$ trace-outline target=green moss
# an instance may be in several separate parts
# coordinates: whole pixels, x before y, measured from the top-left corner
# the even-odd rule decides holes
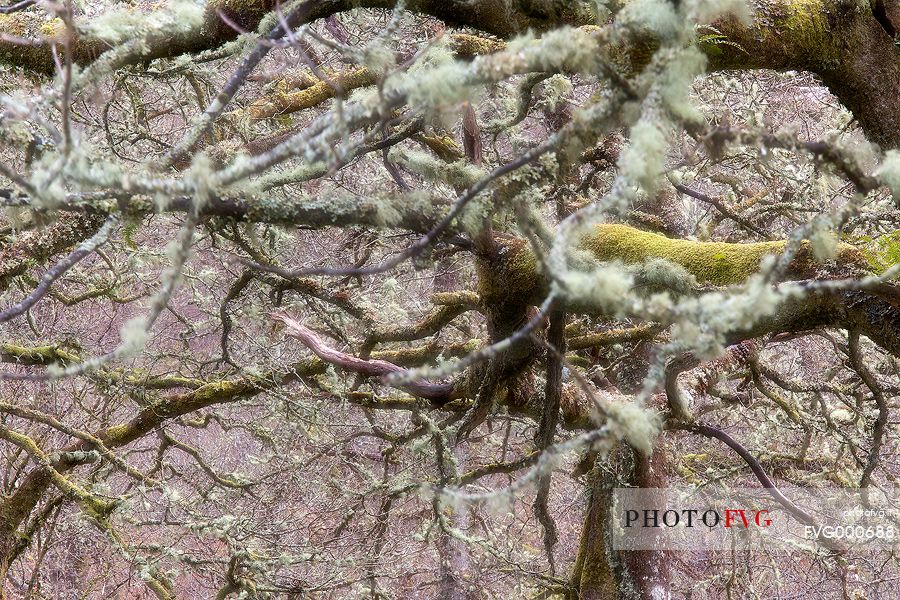
[[[205,384],[200,379],[190,378],[179,376],[150,376],[144,369],[134,369],[126,374],[120,370],[117,372],[111,372],[109,378],[111,381],[123,381],[128,385],[138,386],[148,389],[199,388]]]
[[[449,135],[442,135],[436,134],[432,135],[421,134],[412,137],[416,140],[420,142],[434,152],[440,159],[450,163],[458,161],[464,157],[464,153],[454,138]]]
[[[256,388],[252,381],[244,380],[232,381],[226,380],[206,384],[192,392],[190,395],[192,401],[200,403],[220,402]]]
[[[662,259],[681,266],[700,283],[720,286],[740,284],[757,272],[764,256],[784,253],[786,241],[745,243],[702,242],[670,238],[619,224],[601,224],[581,240],[580,246],[600,261],[621,261],[627,264],[653,265],[654,259]],[[540,301],[547,292],[547,282],[527,241],[503,234],[496,234],[494,240],[497,247],[488,255],[479,256],[476,266],[478,290],[482,305],[485,309],[520,307]],[[836,249],[836,260],[827,267],[830,273],[852,276],[873,270],[864,253],[851,244],[839,243]],[[810,243],[804,240],[786,272],[787,279],[813,278],[822,265],[816,261]]]
[[[331,73],[329,81],[318,81],[314,84],[299,91],[287,92],[276,90],[274,95],[261,98],[252,104],[247,110],[252,122],[275,116],[280,116],[314,107],[334,97],[336,85],[346,92],[362,87],[373,85],[376,81],[376,74],[366,68],[359,68],[340,73]],[[237,112],[237,118],[242,118],[241,114]]]
[[[41,36],[54,40],[64,34],[66,29],[64,22],[59,18],[55,18],[51,20],[41,23],[39,30]]]
[[[12,40],[0,40],[0,62],[19,67],[23,67],[44,74],[52,73],[54,69],[53,59],[48,46],[39,45],[37,46],[20,44]],[[37,14],[26,12],[7,15],[0,15],[0,32],[15,38],[37,39],[41,34],[42,27],[40,18]]]
[[[767,27],[765,35],[770,38],[774,37],[775,41],[789,44],[789,51],[798,58],[811,60],[821,65],[824,61],[839,60],[841,56],[841,48],[835,44],[837,38],[835,31],[846,28],[834,25],[833,21],[839,17],[834,11],[832,3],[821,0],[782,0],[766,10],[763,16],[773,18],[775,27]]]
[[[728,285],[741,283],[758,270],[761,261],[765,256],[782,254],[786,245],[785,241],[746,243],[703,242],[668,238],[658,234],[646,232],[628,226],[613,224],[604,224],[596,227],[595,232],[585,237],[581,244],[600,260],[607,261],[619,259],[626,263],[639,263],[654,258],[662,258],[682,266],[700,282],[718,285]],[[813,258],[808,242],[804,242],[789,270],[789,276],[804,277],[812,275],[817,266]],[[859,266],[862,261],[862,255],[857,249],[846,244],[838,244],[838,263]]]
[[[465,290],[453,292],[439,292],[432,295],[430,300],[432,304],[443,306],[449,306],[460,305],[473,306],[478,303],[478,295],[470,290]]]
[[[79,361],[79,357],[54,345],[49,345],[28,347],[10,343],[0,343],[0,354],[25,364],[36,365],[48,365],[58,361],[67,364],[75,363]]]
[[[12,36],[23,37],[33,34],[34,17],[29,13],[16,14],[0,14],[0,29]]]
[[[584,245],[599,259],[605,261],[619,259],[627,263],[638,263],[653,258],[662,258],[681,265],[702,282],[724,285],[740,282],[756,271],[762,258],[767,255],[780,253],[784,248],[784,242],[769,242],[753,244],[733,244],[714,242],[697,242],[667,238],[661,235],[642,231],[621,225],[601,225],[596,228],[595,234],[585,238]]]
[[[827,32],[828,27],[827,18],[825,14],[825,5],[822,0],[783,0],[777,4],[784,10],[785,18],[785,23],[793,29],[804,29],[810,37],[816,35],[821,36]]]
[[[457,33],[450,36],[450,45],[458,57],[467,58],[481,55],[485,55],[500,51],[506,48],[506,43],[501,41],[485,37],[468,34]]]
[[[481,340],[474,339],[467,342],[446,345],[432,344],[426,346],[377,351],[370,353],[370,358],[390,362],[394,364],[407,367],[420,366],[435,360],[440,356],[449,357],[462,357],[476,350]]]
[[[484,305],[489,306],[511,303],[527,303],[535,299],[535,295],[541,288],[537,285],[541,279],[537,260],[526,240],[498,234],[495,239],[497,246],[495,250],[490,256],[480,257],[476,264],[476,272],[478,276],[478,292]]]
[[[878,274],[882,273],[887,269],[899,263],[900,263],[900,231],[896,231],[873,240],[872,238],[859,238],[859,243],[863,244],[861,252],[872,271]]]
[[[105,523],[117,506],[117,502],[107,502],[90,495],[86,495],[80,499],[80,504],[83,515],[90,520],[100,524]]]
[[[125,437],[128,433],[130,428],[127,424],[119,424],[121,425],[112,426],[107,429],[103,441],[107,447],[114,447],[122,444]]]
[[[567,340],[567,349],[572,350],[578,350],[595,347],[651,339],[662,329],[659,325],[650,323],[627,328],[615,328],[600,332],[572,337]]]

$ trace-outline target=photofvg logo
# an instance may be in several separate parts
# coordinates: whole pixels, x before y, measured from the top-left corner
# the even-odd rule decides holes
[[[702,526],[707,528],[722,527],[729,528],[734,526],[748,528],[752,526],[759,527],[768,527],[772,525],[772,521],[769,517],[770,511],[765,509],[726,508],[722,511],[713,508],[703,509],[669,509],[665,510],[655,509],[629,509],[625,511],[625,528],[638,527],[646,528],[673,527],[683,526],[689,528]]]
[[[699,491],[674,488],[617,488],[613,496],[613,540],[615,548],[625,550],[667,549],[671,550],[720,549],[724,550],[732,547],[736,538],[744,544],[778,526],[778,516],[772,506],[772,498],[760,497],[757,492],[750,495],[713,493],[706,489]]]
[[[836,488],[812,490],[797,488],[774,490],[759,488],[728,489],[708,487],[700,489],[674,488],[616,488],[613,492],[610,517],[613,547],[619,550],[733,551],[735,546],[769,548],[774,544],[794,547],[822,545],[829,548],[862,544],[891,547],[900,540],[900,504],[892,493],[879,492],[875,498],[870,493],[864,498],[859,491]]]

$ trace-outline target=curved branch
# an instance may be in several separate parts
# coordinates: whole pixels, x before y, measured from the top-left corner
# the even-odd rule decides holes
[[[371,332],[363,344],[362,352],[365,356],[377,344],[387,342],[408,342],[431,336],[437,333],[459,316],[464,313],[476,308],[474,304],[458,303],[442,305],[436,310],[426,316],[415,324],[403,327],[388,328]]]
[[[854,331],[849,334],[849,356],[851,365],[872,393],[878,409],[878,414],[872,430],[872,444],[859,484],[862,489],[872,484],[872,476],[878,464],[879,456],[884,440],[889,417],[889,408],[884,394],[875,377],[864,363],[859,344],[859,334]]]
[[[322,360],[339,368],[369,377],[383,378],[388,375],[408,372],[404,368],[389,362],[375,359],[365,360],[337,351],[325,345],[314,332],[301,324],[284,313],[270,313],[270,317],[281,322],[288,328],[290,335],[298,339]],[[415,380],[398,384],[397,387],[417,396],[441,403],[444,403],[454,398],[454,383],[433,383],[422,380]]]
[[[787,498],[767,475],[765,470],[753,454],[729,435],[720,429],[706,425],[698,424],[694,425],[685,425],[683,429],[706,437],[717,439],[736,452],[747,465],[758,480],[787,511],[804,523],[810,524],[815,522],[812,516]]]
[[[705,425],[697,424],[680,427],[681,429],[710,438],[717,439],[725,444],[741,457],[752,471],[754,475],[772,497],[803,524],[816,526],[816,519],[795,504],[783,494],[767,474],[757,459],[742,445],[724,431]],[[839,554],[846,552],[846,548],[838,542],[827,538],[823,538],[819,541],[826,547]]]
[[[0,14],[11,14],[25,9],[37,3],[37,0],[19,0],[21,1],[6,6],[0,7]]]

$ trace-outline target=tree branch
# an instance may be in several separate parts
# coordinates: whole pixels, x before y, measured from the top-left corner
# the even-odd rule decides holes
[[[388,375],[407,372],[404,368],[386,361],[374,359],[364,360],[335,350],[323,344],[315,333],[284,313],[270,313],[270,317],[283,323],[288,328],[290,335],[298,339],[321,359],[342,369],[369,377],[383,378]],[[442,384],[433,383],[422,380],[415,380],[395,386],[414,395],[443,404],[454,398],[454,384],[450,383]]]

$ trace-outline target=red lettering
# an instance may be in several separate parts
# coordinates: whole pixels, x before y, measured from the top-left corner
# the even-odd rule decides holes
[[[744,525],[745,529],[749,527],[749,522],[745,513],[745,509],[725,509],[725,527],[730,529],[732,521],[732,513],[739,516],[741,521]]]

